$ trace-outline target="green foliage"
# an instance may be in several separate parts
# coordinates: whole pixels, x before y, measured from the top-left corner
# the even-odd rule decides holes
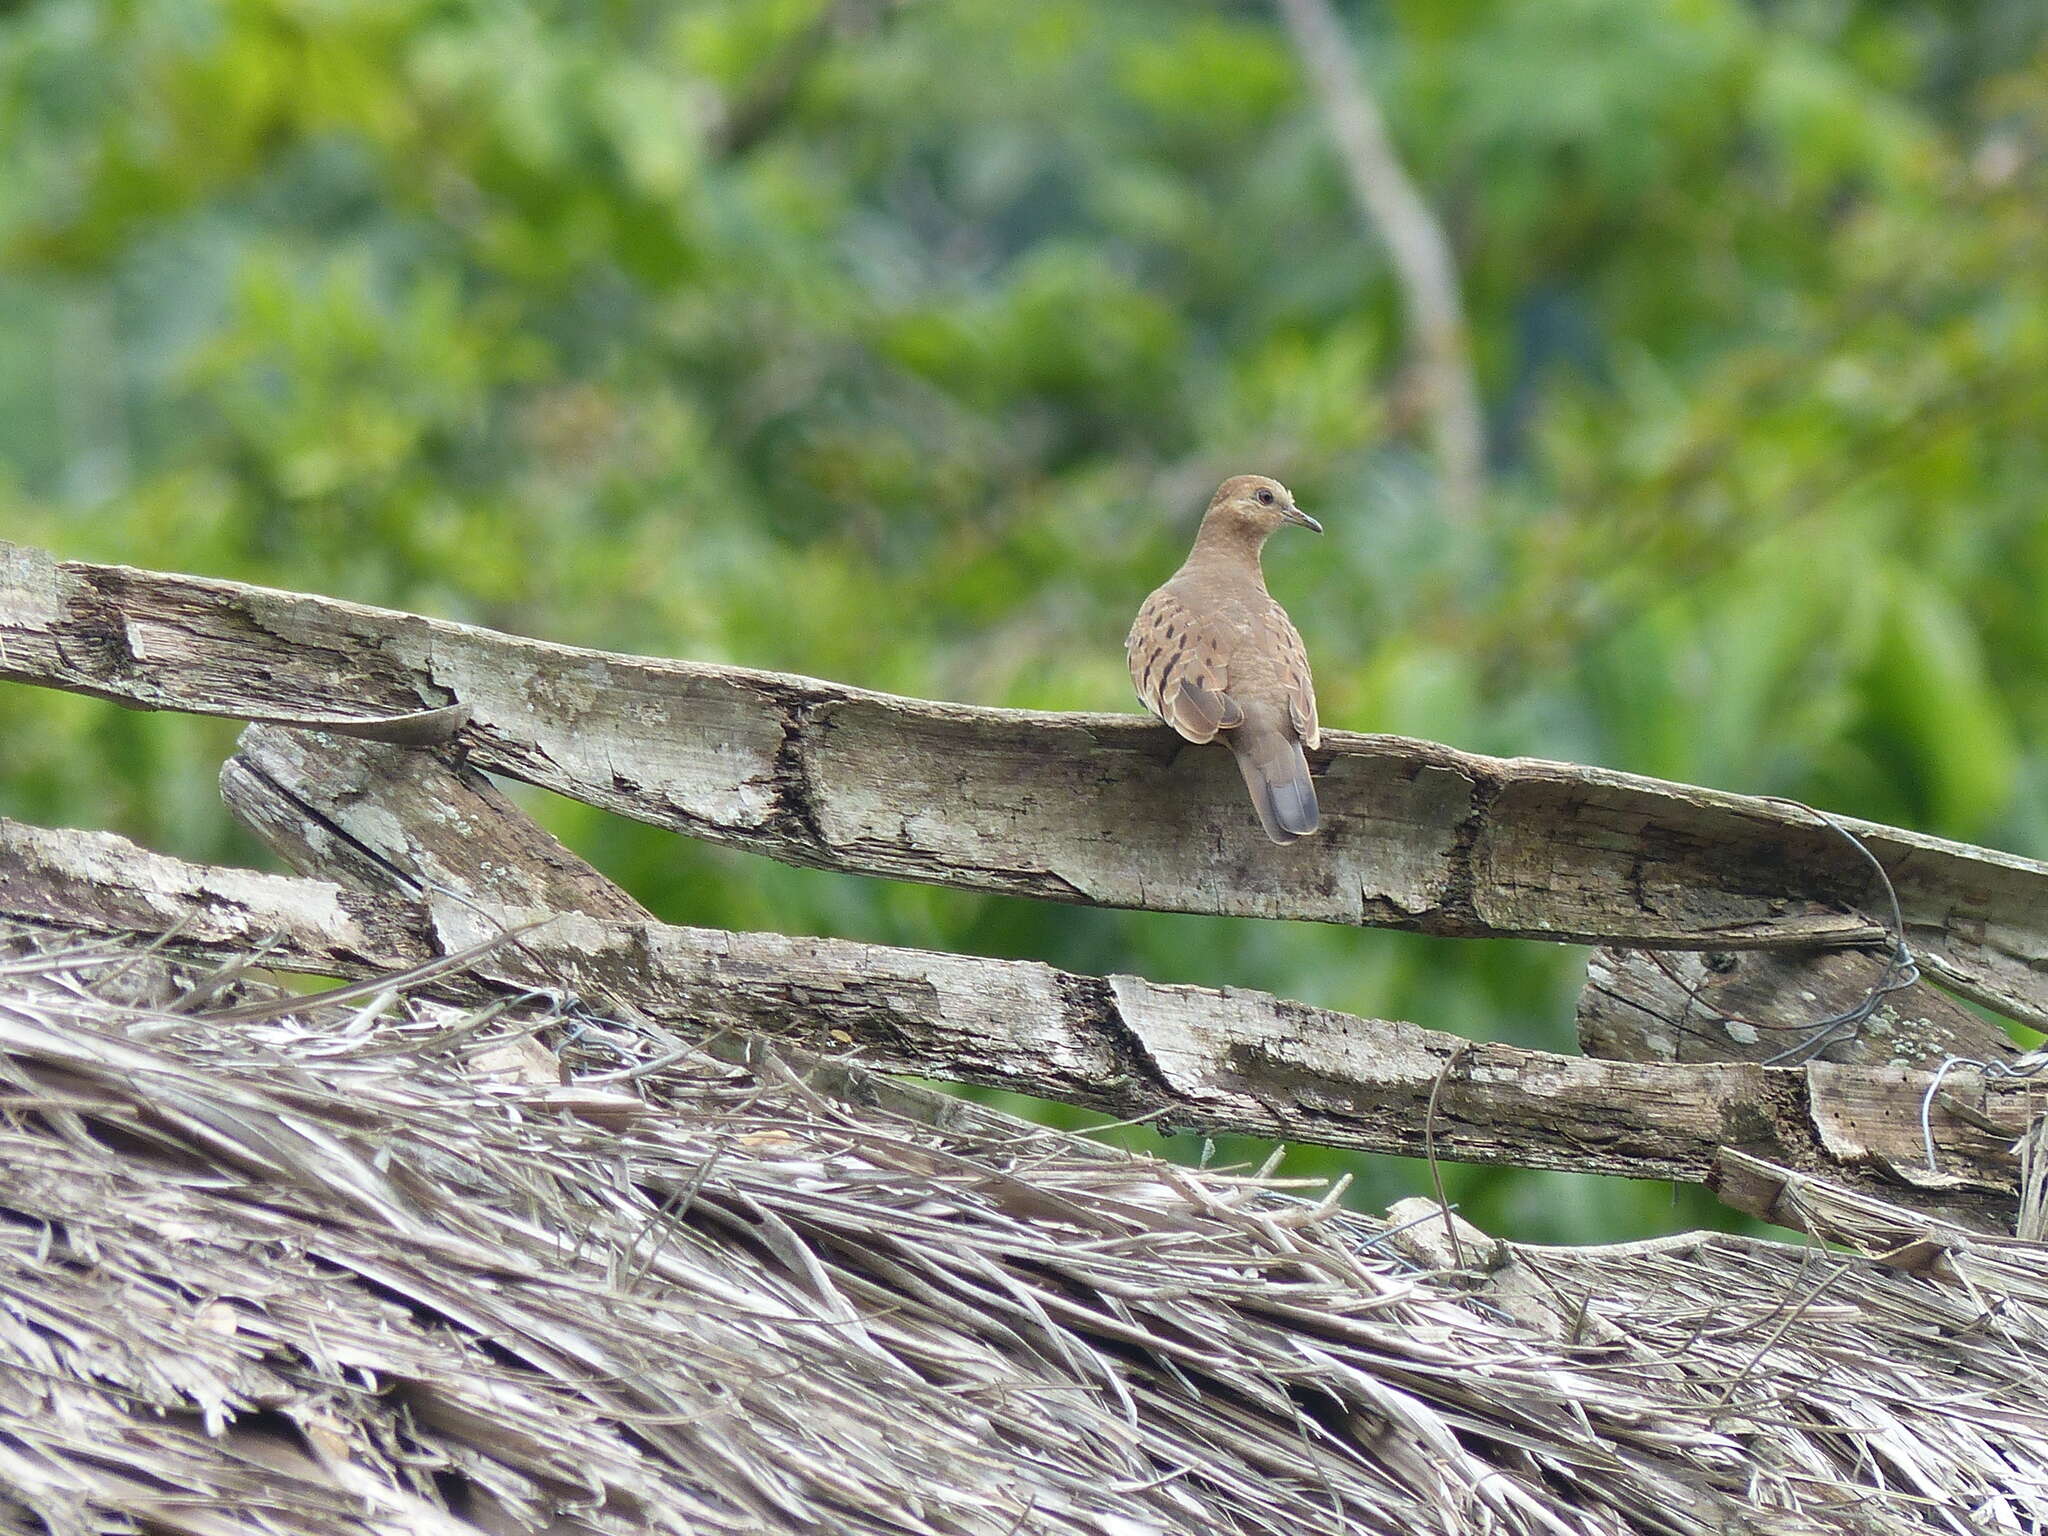
[[[1277,541],[1268,568],[1316,655],[1326,720],[1775,793],[2037,854],[2048,852],[2048,646],[2038,596],[2048,585],[2048,57],[2032,0],[1753,5],[1734,0],[1404,0],[1351,17],[1398,139],[1457,242],[1500,471],[1480,527],[1444,526],[1403,370],[1400,295],[1355,216],[1283,33],[1264,6],[810,0],[484,4],[473,0],[32,0],[0,11],[0,529],[65,553],[269,581],[589,643],[797,670],[907,692],[1050,707],[1131,708],[1118,643],[1136,600],[1178,561],[1207,488],[1240,468],[1280,473],[1332,529],[1326,542]],[[1565,1044],[1576,959],[1554,949],[1046,907],[775,868],[536,798],[544,815],[669,918],[869,937],[1240,986],[1532,1044]],[[259,858],[219,812],[210,779],[231,731],[16,690],[0,693],[0,810],[106,826],[191,856]],[[1697,1202],[1451,1168],[1451,1188],[1477,1216],[1530,1236],[1618,1235],[1702,1218]],[[1417,1169],[1366,1160],[1361,1199],[1422,1188]]]

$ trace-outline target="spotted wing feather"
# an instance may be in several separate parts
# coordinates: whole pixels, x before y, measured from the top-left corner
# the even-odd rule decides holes
[[[1178,598],[1161,588],[1142,607],[1126,641],[1131,677],[1141,702],[1192,743],[1213,741],[1219,730],[1232,729],[1243,722],[1242,710],[1226,691],[1229,677],[1229,650],[1212,628],[1202,624]]]

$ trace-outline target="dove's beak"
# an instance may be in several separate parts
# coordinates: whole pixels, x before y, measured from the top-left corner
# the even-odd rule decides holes
[[[1319,521],[1297,508],[1290,506],[1285,512],[1286,519],[1319,534],[1324,531]]]

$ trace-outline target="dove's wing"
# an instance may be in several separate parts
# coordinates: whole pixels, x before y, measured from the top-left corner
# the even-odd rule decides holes
[[[1127,638],[1126,647],[1131,676],[1140,700],[1190,742],[1211,742],[1219,731],[1232,729],[1243,723],[1243,711],[1228,693],[1230,636],[1218,626],[1206,624],[1175,595],[1161,587],[1142,607]]]
[[[1312,749],[1319,744],[1319,727],[1312,675],[1304,644],[1285,611],[1277,602],[1272,602],[1266,621],[1267,637],[1282,665],[1288,714],[1297,737],[1303,746]]]

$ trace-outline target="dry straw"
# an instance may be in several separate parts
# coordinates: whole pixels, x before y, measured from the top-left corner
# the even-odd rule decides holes
[[[415,994],[223,1016],[260,992],[122,948],[15,931],[0,956],[0,1528],[25,1531],[531,1531],[1088,1533],[2036,1531],[2048,1517],[2047,1266],[2040,1247],[1967,1235],[1869,1201],[1837,1203],[1829,1227],[1892,1259],[1718,1236],[1585,1252],[1466,1243],[1485,1273],[1438,1271],[1401,1254],[1383,1226],[1272,1183],[1137,1160],[978,1110],[936,1124],[865,1103],[857,1071],[822,1090],[768,1058],[740,1064],[646,1029],[564,1017],[543,998],[478,1011]]]

